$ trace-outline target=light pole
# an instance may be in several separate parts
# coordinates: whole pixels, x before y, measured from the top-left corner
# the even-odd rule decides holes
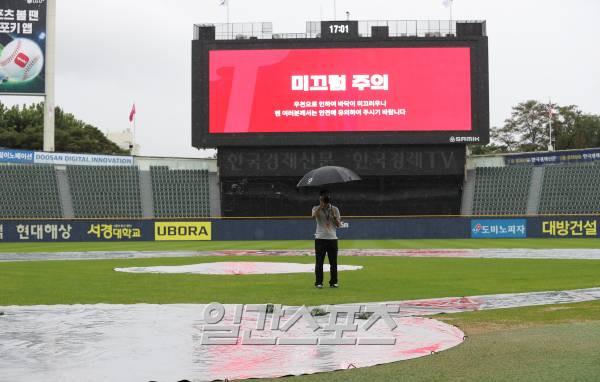
[[[334,7],[334,21],[337,20],[337,11],[336,0],[333,1]]]
[[[48,0],[47,4],[46,37],[46,60],[44,110],[43,146],[45,152],[55,152],[55,45],[56,15],[56,0]]]
[[[549,100],[548,111],[549,139],[548,147],[548,151],[554,151],[554,149],[552,141],[552,118],[554,114],[554,111],[551,100]]]

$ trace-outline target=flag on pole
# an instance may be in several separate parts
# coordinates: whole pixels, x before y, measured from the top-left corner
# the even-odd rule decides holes
[[[448,8],[449,7],[452,5],[453,1],[454,0],[443,0],[443,5]]]
[[[220,0],[220,4],[218,5],[223,6],[227,5],[228,0]]]
[[[134,103],[131,110],[129,117],[129,121],[132,122],[133,122],[135,117],[136,111],[135,103]]]

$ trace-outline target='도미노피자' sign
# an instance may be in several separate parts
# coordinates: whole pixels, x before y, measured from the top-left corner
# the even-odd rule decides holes
[[[471,220],[471,238],[524,238],[528,235],[526,230],[527,224],[526,219],[497,219],[479,220]]]

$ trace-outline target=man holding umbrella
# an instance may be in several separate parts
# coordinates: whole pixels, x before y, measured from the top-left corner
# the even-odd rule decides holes
[[[342,224],[339,209],[331,204],[330,193],[326,189],[320,192],[320,205],[312,208],[312,216],[316,221],[317,225],[315,237],[315,253],[316,257],[315,274],[316,278],[315,285],[318,288],[322,288],[323,280],[323,265],[326,254],[330,265],[330,285],[333,289],[338,287],[337,268],[338,240],[336,230],[341,227],[348,228],[348,224]],[[325,166],[311,171],[304,176],[297,185],[297,187],[319,187],[324,185],[344,183],[361,180],[359,176],[351,170],[343,167],[335,166]]]
[[[339,209],[331,204],[330,193],[328,190],[322,190],[319,195],[320,205],[312,208],[312,216],[316,221],[315,248],[316,261],[315,268],[315,275],[316,277],[315,286],[320,289],[323,284],[323,266],[326,254],[330,265],[330,287],[334,288],[338,288],[337,268],[338,240],[336,232],[337,228],[342,226]]]

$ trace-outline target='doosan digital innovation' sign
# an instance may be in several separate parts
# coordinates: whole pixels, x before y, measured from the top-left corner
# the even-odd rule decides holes
[[[470,49],[466,47],[430,48],[349,48],[315,49],[239,50],[213,50],[209,52],[209,134],[260,133],[345,132],[401,132],[472,131],[471,96],[471,64]]]

